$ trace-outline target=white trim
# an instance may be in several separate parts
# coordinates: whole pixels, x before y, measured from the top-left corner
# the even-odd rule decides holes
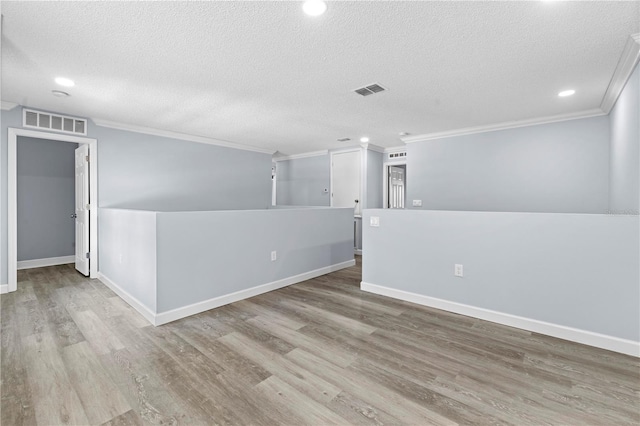
[[[153,325],[158,326],[225,305],[294,284],[301,282],[342,269],[356,265],[355,259],[347,261],[314,270],[240,291],[199,302],[179,308],[160,313],[155,313],[150,309],[111,280],[100,272],[97,278],[113,291],[138,312]]]
[[[284,156],[274,157],[273,160],[275,162],[291,160],[306,158],[326,155],[328,154],[328,150],[319,150],[321,151],[316,151],[298,154]]]
[[[385,148],[384,151],[385,154],[393,153],[406,152],[407,150],[406,146],[402,145],[404,146],[390,147],[392,148]]]
[[[98,273],[98,186],[98,152],[96,139],[59,133],[52,133],[16,128],[8,128],[8,180],[8,204],[7,208],[8,230],[8,287],[10,292],[17,290],[17,161],[16,151],[18,135],[19,136],[74,143],[89,144],[90,161],[90,202],[92,206],[90,210],[90,250],[92,258],[90,265],[90,278],[96,278]]]
[[[19,105],[16,103],[4,101],[0,101],[0,109],[8,111],[11,110],[17,106]]]
[[[622,92],[626,83],[640,60],[640,33],[632,35],[628,38],[622,54],[614,73],[608,86],[602,101],[600,107],[606,114],[610,113],[618,98]]]
[[[4,284],[0,285],[0,294],[3,294],[8,293],[8,284]]]
[[[163,137],[206,144],[242,150],[263,153],[272,155],[277,151],[255,147],[217,139],[199,136],[164,130],[156,129],[135,125],[121,123],[100,119],[92,118],[93,122],[98,126],[139,133],[153,135]]]
[[[155,316],[154,312],[131,295],[106,276],[101,272],[99,272],[97,278],[127,303],[132,307],[153,325],[155,325]]]
[[[347,148],[343,148],[334,150],[330,150],[330,154],[338,154],[350,152],[361,151],[362,149],[362,147],[358,146],[354,146]]]
[[[487,125],[452,130],[413,136],[400,139],[407,144],[444,138],[496,131],[532,126],[592,117],[605,115],[607,114],[598,108],[588,110],[579,112],[522,120],[499,123]]]
[[[54,257],[48,258],[19,261],[17,263],[17,269],[19,270],[35,268],[67,264],[75,262],[75,258],[74,254],[69,256]]]
[[[583,344],[633,356],[640,357],[640,342],[633,341],[574,328],[513,315],[436,298],[377,285],[368,283],[363,281],[360,288],[365,291],[434,308],[496,323],[525,330],[543,334]]]
[[[370,143],[361,143],[361,147],[365,149],[366,150],[370,150],[375,152],[384,153],[384,148],[381,147]]]
[[[363,254],[363,250],[359,249],[355,249],[354,252],[355,255],[361,255]]]

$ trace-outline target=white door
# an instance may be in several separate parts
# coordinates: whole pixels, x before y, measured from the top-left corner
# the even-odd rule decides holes
[[[354,214],[359,215],[361,211],[360,199],[361,177],[361,155],[360,151],[354,151],[350,152],[332,154],[332,201],[331,205],[334,207],[350,207],[354,208]]]
[[[75,219],[76,223],[75,230],[75,239],[76,243],[75,250],[75,266],[77,270],[85,276],[89,276],[90,269],[89,248],[89,237],[90,217],[89,210],[90,206],[89,191],[89,149],[88,145],[84,144],[75,150]]]
[[[403,209],[405,206],[405,169],[402,167],[389,166],[389,172],[388,181],[389,185],[388,192],[388,208]]]

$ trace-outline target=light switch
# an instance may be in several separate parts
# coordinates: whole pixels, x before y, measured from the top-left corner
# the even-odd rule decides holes
[[[379,221],[379,217],[373,216],[371,216],[370,219],[370,226],[373,227],[379,227],[380,222]]]

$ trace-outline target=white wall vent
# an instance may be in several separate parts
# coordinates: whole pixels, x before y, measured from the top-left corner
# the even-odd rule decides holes
[[[395,153],[389,153],[388,156],[389,159],[405,158],[407,154],[406,152],[397,152]]]
[[[361,88],[355,89],[354,92],[359,94],[363,96],[367,96],[370,95],[384,91],[388,90],[387,89],[376,83],[376,84],[369,85]]]
[[[51,130],[59,132],[68,133],[79,135],[87,135],[87,120],[79,118],[48,113],[23,108],[23,127]]]

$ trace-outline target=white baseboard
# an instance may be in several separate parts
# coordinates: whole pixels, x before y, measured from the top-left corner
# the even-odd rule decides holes
[[[0,287],[0,294],[3,294],[8,293],[8,284],[1,284]]]
[[[100,272],[98,274],[98,279],[113,291],[120,297],[137,311],[146,319],[153,325],[158,325],[155,322],[155,313],[123,289],[110,279]]]
[[[183,318],[238,301],[294,284],[355,265],[355,259],[314,270],[304,273],[229,294],[217,297],[168,311],[156,314],[155,319],[155,325],[162,325]]]
[[[70,256],[66,256],[38,259],[22,261],[17,261],[17,268],[18,270],[35,268],[51,266],[67,264],[75,262],[75,254]]]
[[[155,313],[150,309],[102,273],[98,273],[98,279],[102,282],[142,315],[153,325],[158,326],[228,304],[310,279],[329,273],[355,265],[355,260],[347,261],[321,268],[301,274],[279,280],[229,294],[217,297],[161,313]]]
[[[499,312],[491,310],[458,303],[368,283],[361,281],[361,289],[365,291],[426,306],[480,319],[525,330],[547,335],[632,356],[640,357],[640,342],[633,341],[574,328]]]

